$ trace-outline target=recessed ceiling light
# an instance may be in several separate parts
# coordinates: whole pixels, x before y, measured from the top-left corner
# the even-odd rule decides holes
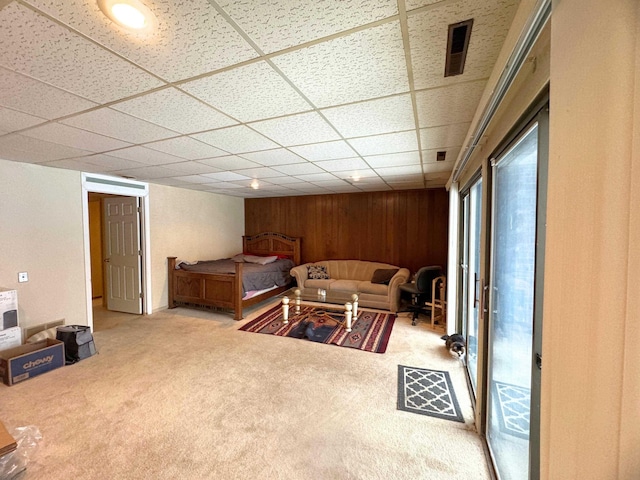
[[[252,184],[251,182],[251,187],[254,189],[259,189],[259,184],[258,180],[253,180]]]
[[[98,4],[102,12],[109,18],[120,26],[138,31],[143,31],[151,29],[155,23],[155,17],[151,11],[139,0],[98,0]]]

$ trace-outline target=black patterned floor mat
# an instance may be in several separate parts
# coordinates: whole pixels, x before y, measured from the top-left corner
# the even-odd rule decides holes
[[[398,370],[398,409],[406,411],[459,422],[464,422],[452,385],[448,372],[444,371],[432,370],[399,365]]]
[[[530,389],[502,382],[494,381],[492,383],[497,414],[500,424],[500,428],[502,432],[525,439],[529,439],[530,419]]]

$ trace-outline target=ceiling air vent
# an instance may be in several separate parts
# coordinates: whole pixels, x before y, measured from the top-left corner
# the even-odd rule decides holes
[[[436,160],[439,161],[445,161],[446,155],[446,151],[438,151],[437,154]]]
[[[463,73],[473,22],[473,18],[459,23],[449,25],[445,71],[445,77],[458,75]]]

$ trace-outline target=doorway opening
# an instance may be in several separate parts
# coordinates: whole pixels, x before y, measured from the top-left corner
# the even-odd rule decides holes
[[[85,265],[88,325],[94,329],[94,307],[106,312],[126,312],[122,314],[152,314],[151,297],[149,227],[148,216],[148,184],[131,180],[95,174],[82,173],[82,182],[85,255]]]

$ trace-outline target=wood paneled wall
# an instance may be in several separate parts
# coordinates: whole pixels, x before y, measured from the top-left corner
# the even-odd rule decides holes
[[[384,262],[409,268],[413,272],[424,265],[440,265],[447,268],[448,193],[443,189],[434,189],[288,197],[245,199],[245,235],[251,235],[266,231],[280,232],[292,236],[302,237],[302,263],[327,259],[355,259]]]

